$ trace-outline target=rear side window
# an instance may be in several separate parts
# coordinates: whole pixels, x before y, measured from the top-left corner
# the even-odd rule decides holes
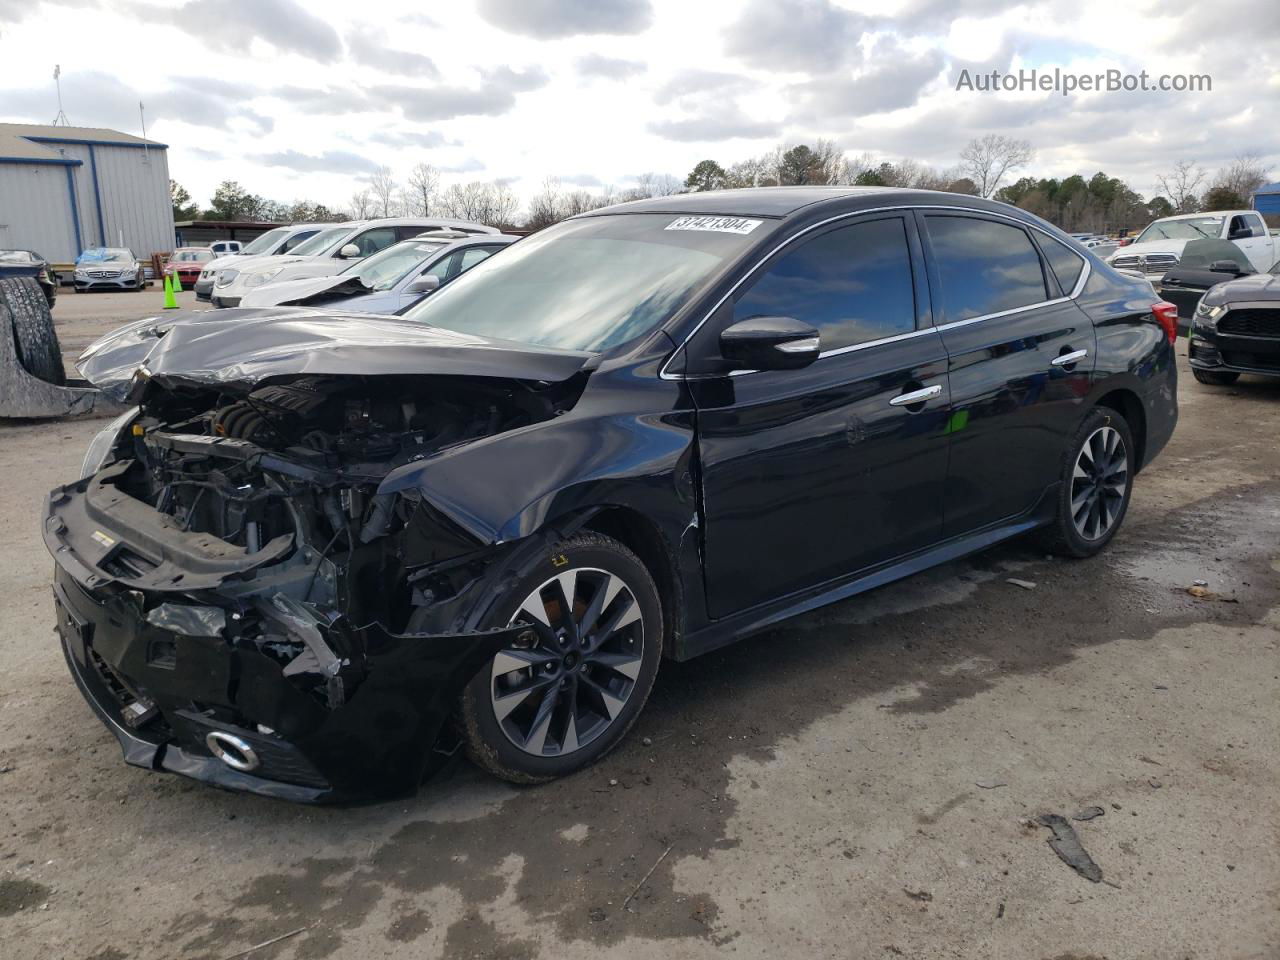
[[[319,231],[304,231],[286,239],[279,252],[286,253],[291,251],[302,243],[314,236]]]
[[[757,316],[785,316],[810,324],[819,331],[821,350],[826,351],[914,331],[915,309],[910,256],[904,221],[897,217],[855,224],[832,230],[800,244],[772,265],[734,305],[733,322]]]
[[[1069,295],[1074,289],[1084,268],[1084,261],[1079,255],[1064,244],[1050,237],[1040,235],[1040,246],[1064,294]]]
[[[365,231],[350,242],[355,244],[359,249],[361,257],[367,257],[384,249],[397,241],[396,229],[392,227],[382,227]]]
[[[992,221],[966,217],[927,216],[926,221],[940,284],[943,323],[1015,309],[1047,300],[1045,281],[1039,256],[1030,238],[1022,228]]]

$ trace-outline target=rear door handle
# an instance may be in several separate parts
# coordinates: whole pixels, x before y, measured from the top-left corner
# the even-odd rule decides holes
[[[1057,366],[1064,366],[1076,363],[1088,356],[1088,349],[1079,349],[1053,358],[1050,363]]]
[[[888,403],[892,406],[908,406],[918,404],[939,396],[942,391],[942,385],[935,385],[902,394],[892,398]]]

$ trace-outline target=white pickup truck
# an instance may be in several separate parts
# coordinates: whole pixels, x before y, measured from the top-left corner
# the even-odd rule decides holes
[[[1236,210],[1182,215],[1155,220],[1141,232],[1132,244],[1121,247],[1106,258],[1106,262],[1115,268],[1142,273],[1150,279],[1161,277],[1168,270],[1178,265],[1183,248],[1190,240],[1219,239],[1233,241],[1248,258],[1258,272],[1268,272],[1280,257],[1280,240],[1270,235],[1260,213],[1250,210]]]

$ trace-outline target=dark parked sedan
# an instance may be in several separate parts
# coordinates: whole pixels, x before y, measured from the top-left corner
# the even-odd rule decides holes
[[[58,286],[58,279],[47,261],[37,252],[26,250],[0,250],[0,277],[32,277],[37,281],[50,308],[55,305]]]
[[[1197,381],[1212,385],[1231,385],[1244,373],[1280,378],[1280,263],[1276,263],[1270,272],[1246,276],[1213,286],[1203,296],[1195,310],[1188,348],[1190,366]]]
[[[1033,530],[1062,555],[1085,558],[1104,548],[1122,525],[1136,474],[1166,445],[1176,421],[1173,309],[1026,211],[962,195],[884,189],[778,188],[674,196],[588,213],[537,233],[481,264],[399,318],[338,316],[324,310],[228,310],[139,328],[83,357],[84,374],[137,406],[92,442],[82,477],[49,495],[43,533],[55,560],[58,625],[71,673],[132,764],[252,792],[313,802],[407,793],[456,746],[498,776],[527,783],[570,774],[621,741],[646,701],[663,658],[691,658],[793,616]]]

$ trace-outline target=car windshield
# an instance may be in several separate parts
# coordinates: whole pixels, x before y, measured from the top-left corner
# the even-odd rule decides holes
[[[1250,273],[1254,270],[1248,258],[1236,244],[1230,241],[1215,239],[1202,239],[1189,242],[1184,248],[1179,261],[1181,267],[1207,269],[1212,263],[1222,260],[1232,261],[1243,270]]]
[[[334,242],[352,232],[352,227],[338,227],[323,230],[290,251],[290,255],[303,256],[314,256],[322,253]]]
[[[176,251],[171,258],[172,261],[179,262],[206,262],[212,260],[212,250],[203,249],[197,250]]]
[[[286,237],[291,230],[288,228],[277,228],[268,231],[241,248],[240,254],[250,255],[268,253]]]
[[[30,255],[25,251],[0,250],[0,262],[19,262],[24,263],[32,261]]]
[[[393,287],[447,244],[437,241],[407,241],[388,248],[347,268],[342,274],[356,276],[373,291],[384,291]]]
[[[134,260],[132,253],[126,249],[108,248],[95,248],[83,252],[77,262],[130,262]]]
[[[1152,223],[1140,234],[1135,242],[1140,243],[1167,239],[1174,240],[1215,239],[1221,235],[1222,217],[1197,217],[1177,220],[1160,220]]]
[[[559,223],[511,246],[500,257],[490,257],[403,316],[460,332],[569,350],[598,352],[619,345],[662,324],[693,297],[726,264],[771,227],[771,223],[732,217],[693,217],[668,214],[598,215]]]

